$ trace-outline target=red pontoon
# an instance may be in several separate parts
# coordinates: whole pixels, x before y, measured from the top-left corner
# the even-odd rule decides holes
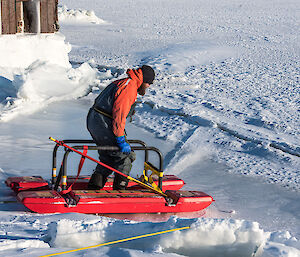
[[[87,187],[89,176],[80,176],[80,171],[85,158],[92,160],[122,175],[122,173],[98,161],[87,155],[87,150],[119,150],[114,147],[103,147],[95,146],[92,140],[68,140],[60,141],[53,139],[56,143],[53,153],[53,158],[52,179],[49,183],[39,176],[25,177],[10,177],[6,180],[6,184],[17,193],[17,200],[24,204],[27,208],[34,212],[41,213],[65,213],[70,212],[102,214],[125,213],[163,213],[194,212],[202,210],[209,206],[213,201],[212,197],[200,191],[185,191],[179,190],[185,184],[182,180],[173,175],[162,175],[163,160],[162,155],[158,149],[154,147],[148,147],[144,142],[137,140],[129,140],[133,150],[145,152],[145,158],[143,174],[138,180],[125,175],[130,180],[126,190],[113,190],[112,186],[113,178],[109,178],[105,186],[102,190],[88,190]],[[82,155],[77,176],[67,176],[67,159],[70,152],[74,152]],[[56,176],[56,159],[57,151],[60,146],[64,147],[65,151],[64,155],[58,176]],[[159,168],[157,168],[148,160],[149,152],[156,152],[159,158]],[[72,147],[66,144],[80,144]]]

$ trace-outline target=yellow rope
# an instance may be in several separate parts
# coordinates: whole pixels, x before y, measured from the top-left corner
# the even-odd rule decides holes
[[[154,236],[161,234],[172,232],[180,230],[188,229],[191,227],[187,226],[189,227],[184,227],[168,230],[158,232],[154,233],[146,234],[128,238],[118,240],[100,244],[87,247],[80,248],[63,252],[46,255],[40,256],[38,257],[43,257],[54,256],[69,253],[84,250],[98,247],[103,246],[115,244],[132,240],[134,240],[147,237]]]

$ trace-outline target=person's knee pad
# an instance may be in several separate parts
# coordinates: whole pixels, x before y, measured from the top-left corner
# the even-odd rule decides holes
[[[117,174],[115,174],[115,177],[113,183],[113,189],[116,190],[125,190],[128,185],[129,180],[126,178]]]
[[[130,156],[128,156],[131,161],[132,164],[136,159],[136,153],[132,151],[131,151],[129,155]]]
[[[106,177],[99,173],[94,172],[91,177],[88,184],[88,189],[97,190],[102,189],[104,186],[107,180],[107,177]]]

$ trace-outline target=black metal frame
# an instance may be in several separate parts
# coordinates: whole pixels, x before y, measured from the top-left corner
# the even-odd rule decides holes
[[[163,170],[163,158],[162,154],[158,148],[152,147],[147,146],[144,141],[138,140],[127,140],[131,144],[138,144],[142,146],[131,146],[131,149],[135,151],[145,151],[145,162],[151,164],[154,168],[160,172],[164,171]],[[67,159],[69,154],[72,150],[65,148],[65,152],[63,158],[59,173],[57,177],[54,174],[54,169],[56,172],[57,158],[57,151],[60,145],[56,144],[53,150],[52,161],[52,186],[54,186],[54,190],[58,190],[61,180],[62,176],[67,176]],[[93,150],[114,151],[119,151],[119,147],[115,146],[96,146],[94,140],[76,140],[70,139],[72,140],[63,140],[64,143],[69,144],[83,144],[81,145],[77,145],[73,146],[74,149],[79,150],[83,150],[85,144],[89,150]],[[153,151],[157,153],[159,157],[159,168],[156,168],[153,164],[148,161],[149,157],[149,151]],[[159,176],[158,186],[162,190],[162,176]],[[62,190],[66,190],[66,185],[62,185]],[[87,145],[88,144],[94,144],[92,145]]]

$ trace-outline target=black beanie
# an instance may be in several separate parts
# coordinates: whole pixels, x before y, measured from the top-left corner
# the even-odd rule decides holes
[[[144,65],[140,68],[142,69],[143,77],[143,82],[146,83],[152,84],[154,80],[155,76],[155,72],[154,71],[151,67],[147,65]]]

